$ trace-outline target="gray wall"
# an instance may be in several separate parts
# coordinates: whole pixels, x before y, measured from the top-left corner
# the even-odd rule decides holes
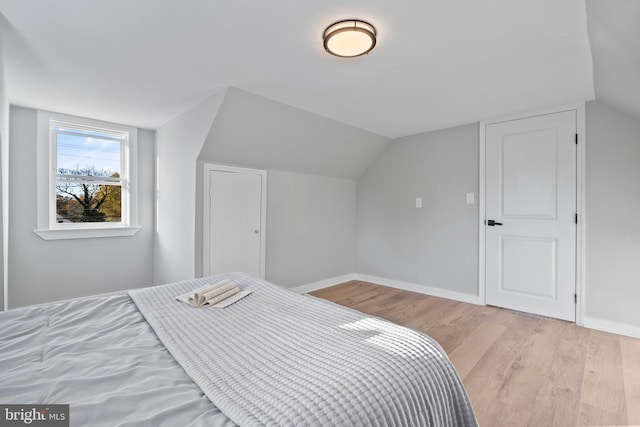
[[[267,229],[266,254],[266,272],[267,280],[285,287],[295,287],[355,272],[356,189],[356,181],[352,179],[327,177],[269,170],[268,177]]]
[[[152,279],[153,251],[154,162],[154,131],[138,130],[139,225],[143,228],[135,235],[130,237],[120,237],[45,241],[32,232],[36,227],[36,135],[37,115],[35,110],[12,106],[10,113],[10,179],[12,184],[9,193],[11,224],[9,235],[9,308],[43,302],[52,301],[151,285]]]
[[[601,102],[588,102],[586,112],[587,139],[586,152],[586,299],[586,316],[640,327],[640,119],[622,113]]]
[[[465,193],[478,193],[478,124],[471,124],[402,138],[391,143],[372,164],[358,181],[357,226],[357,272],[397,280],[474,295],[478,295],[478,204],[466,205]],[[415,209],[415,200],[420,196],[423,200],[423,208]]]
[[[2,45],[0,39],[0,311],[4,310],[6,287],[7,279],[8,241],[6,238],[8,235],[8,170],[9,164],[8,160],[9,112],[9,105],[7,97]]]
[[[205,162],[268,170],[266,250],[266,279],[283,286],[290,287],[303,285],[353,272],[355,267],[355,233],[356,179],[391,140],[384,137],[233,88],[229,88],[198,159],[196,242],[196,272],[201,274],[202,194],[202,166]]]

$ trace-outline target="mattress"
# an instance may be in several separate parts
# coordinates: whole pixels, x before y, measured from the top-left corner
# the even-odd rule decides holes
[[[69,403],[71,425],[112,426],[179,426],[344,425],[416,426],[421,425],[477,425],[464,388],[443,350],[428,336],[310,296],[301,296],[261,280],[237,273],[131,291],[130,295],[113,295],[18,309],[0,315],[0,403],[39,404]],[[252,290],[252,295],[225,309],[195,308],[175,300],[176,295],[225,278],[233,279],[242,290]]]

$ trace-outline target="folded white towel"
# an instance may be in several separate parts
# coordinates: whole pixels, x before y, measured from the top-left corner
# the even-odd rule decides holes
[[[202,304],[206,303],[212,299],[224,294],[229,291],[236,288],[239,292],[239,288],[233,282],[229,282],[229,283],[206,292],[202,297]]]
[[[193,305],[198,307],[203,305],[207,300],[206,296],[208,293],[212,294],[209,298],[219,295],[214,293],[220,289],[226,289],[221,292],[224,292],[229,289],[231,289],[226,286],[230,285],[232,287],[236,285],[228,279],[224,279],[224,280],[208,286],[198,289],[188,298],[188,302]]]
[[[231,281],[226,279],[211,285],[204,286],[185,294],[177,296],[176,299],[180,301],[185,302],[195,307],[202,307],[206,306],[218,308],[223,308],[238,301],[251,293],[250,291],[241,292],[237,285]]]
[[[224,300],[240,292],[239,288],[235,286],[233,286],[233,287],[225,292],[205,301],[203,305],[214,305],[219,302]]]

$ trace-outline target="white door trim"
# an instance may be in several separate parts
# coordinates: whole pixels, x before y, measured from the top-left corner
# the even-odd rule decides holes
[[[479,185],[478,216],[479,244],[478,285],[479,299],[482,304],[486,304],[486,276],[485,261],[486,257],[485,246],[485,228],[486,210],[485,206],[486,160],[485,154],[486,146],[486,126],[495,123],[567,111],[576,111],[576,130],[578,134],[576,181],[576,210],[578,214],[578,226],[576,230],[576,291],[577,295],[576,314],[576,321],[577,325],[583,325],[585,306],[583,302],[585,294],[585,242],[584,238],[586,229],[585,204],[586,131],[585,108],[585,103],[577,103],[559,107],[555,107],[483,121],[479,122]]]
[[[261,218],[260,231],[261,235],[260,244],[260,278],[265,280],[265,272],[266,264],[265,260],[266,248],[266,210],[267,188],[267,170],[254,169],[223,165],[205,163],[203,170],[203,216],[202,220],[203,224],[203,257],[202,264],[203,276],[208,276],[210,272],[209,244],[210,232],[208,219],[210,214],[210,207],[207,201],[209,197],[210,185],[210,172],[214,171],[240,173],[259,175],[262,177],[261,182],[262,186],[261,191]]]

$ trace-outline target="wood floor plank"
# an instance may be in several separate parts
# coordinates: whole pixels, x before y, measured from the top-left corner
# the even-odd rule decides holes
[[[624,383],[624,389],[626,400],[628,423],[632,425],[640,425],[640,369],[638,369],[638,360],[640,360],[640,340],[636,340],[628,337],[620,337],[622,361],[622,368]]]
[[[552,363],[548,370],[544,373],[545,379],[542,383],[535,401],[539,409],[533,412],[532,425],[572,426],[578,424],[579,400],[587,350],[588,330],[565,322],[555,321],[551,322],[555,327],[559,340],[552,350]]]
[[[531,387],[531,384],[539,383],[544,380],[552,361],[553,354],[547,350],[554,347],[555,339],[551,336],[539,333],[535,333],[526,339],[518,354],[510,368],[502,386],[497,396],[499,401],[519,410],[524,410],[529,413],[536,411],[537,401],[539,390],[535,387]]]
[[[521,351],[525,345],[526,339],[533,331],[533,325],[527,321],[515,318],[513,323],[507,327],[501,338],[492,345],[469,373],[463,382],[466,387],[477,415],[480,425],[495,425],[502,422],[502,418],[497,418],[495,407],[507,404],[504,398],[512,388],[510,383],[513,377],[513,371],[519,368],[518,361],[521,356]],[[516,410],[525,410],[528,408],[517,408]],[[505,408],[502,412],[504,417]]]
[[[357,281],[353,281],[338,286],[317,291],[312,294],[429,334],[442,345],[463,380],[481,426],[603,426],[640,425],[640,340],[583,328],[567,322],[530,315],[494,307],[473,305]]]
[[[450,359],[456,368],[463,381],[469,373],[476,365],[480,359],[487,351],[499,338],[504,332],[506,328],[504,326],[487,322],[483,322],[474,329],[472,331],[461,344],[448,354]]]
[[[586,425],[594,425],[593,423],[611,416],[615,417],[621,424],[626,424],[626,399],[619,396],[624,397],[624,383],[622,371],[620,345],[618,336],[597,331],[590,331],[586,362],[584,371],[582,391],[580,401],[588,411],[589,416],[579,421]]]
[[[355,296],[361,293],[369,291],[376,288],[371,284],[364,282],[351,281],[342,284],[312,292],[312,295],[323,298],[329,299],[335,302],[344,299]]]
[[[385,289],[375,288],[371,288],[350,296],[345,297],[334,301],[342,305],[348,306],[355,309],[365,312],[370,312],[371,309],[367,310],[368,306],[372,306],[377,298],[383,298],[388,295]]]
[[[445,307],[445,311],[439,315],[435,322],[424,325],[422,331],[428,334],[438,341],[447,351],[451,351],[458,346],[460,342],[466,339],[469,327],[477,326],[477,322],[472,315],[473,311],[473,306],[469,305],[453,305]]]
[[[522,409],[502,402],[496,402],[496,404],[489,407],[486,414],[483,414],[483,418],[492,420],[491,423],[485,423],[479,420],[480,426],[503,427],[511,427],[532,425],[530,421],[531,415],[528,411]]]
[[[598,407],[583,403],[580,403],[580,410],[578,416],[578,426],[583,427],[622,426],[628,426],[627,422],[621,421],[611,422],[611,420],[618,420],[618,414],[613,412],[608,411],[598,406]]]
[[[430,303],[428,311],[426,310],[423,314],[418,314],[405,325],[414,329],[430,334],[431,332],[436,326],[442,317],[446,315],[453,307],[450,300],[438,298],[434,298]]]

